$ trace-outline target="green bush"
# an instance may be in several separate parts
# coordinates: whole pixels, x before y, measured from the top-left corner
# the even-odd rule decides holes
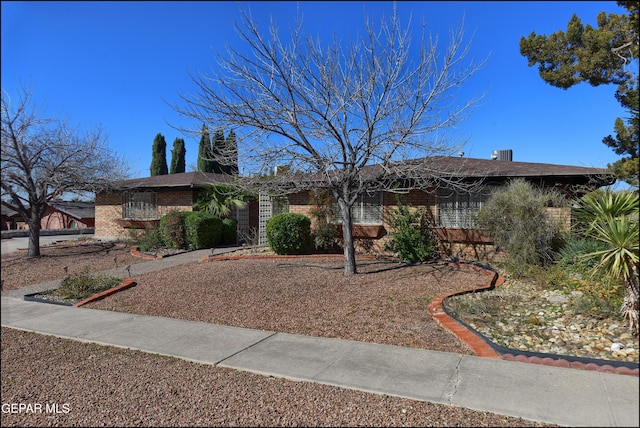
[[[563,200],[557,192],[543,190],[535,187],[523,179],[514,179],[507,186],[494,191],[487,202],[480,210],[477,218],[479,226],[485,229],[489,232],[498,248],[506,252],[507,268],[511,274],[517,277],[522,275],[529,265],[546,265],[553,260],[554,248],[554,242],[559,234],[559,225],[549,220],[546,210],[547,206],[562,206]]]
[[[295,213],[281,213],[269,219],[266,224],[266,233],[269,245],[272,250],[278,254],[299,254],[303,253],[309,248],[311,241],[310,226],[311,222],[309,218],[301,214]]]
[[[423,214],[418,210],[410,210],[410,206],[406,206],[402,204],[400,198],[397,199],[398,206],[390,211],[390,222],[393,229],[391,233],[391,239],[385,246],[385,250],[394,252],[402,260],[412,263],[429,260],[435,256],[434,246],[429,235],[422,230],[421,226]]]
[[[237,244],[238,239],[237,234],[237,227],[238,221],[230,218],[222,219],[223,227],[221,242],[224,245],[233,245]]]
[[[186,238],[186,243],[188,248],[194,250],[213,247],[221,242],[223,225],[222,220],[204,211],[193,211],[186,214],[184,218],[184,222]]]
[[[186,240],[183,216],[179,211],[173,210],[168,213],[161,218],[159,224],[159,232],[163,242],[166,247],[171,248],[184,249],[186,246]]]

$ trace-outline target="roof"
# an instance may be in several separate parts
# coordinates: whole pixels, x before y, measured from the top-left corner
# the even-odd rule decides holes
[[[458,157],[435,156],[399,162],[398,163],[407,174],[393,172],[385,174],[382,165],[371,165],[364,167],[360,170],[363,180],[394,179],[406,179],[427,178],[439,175],[473,180],[490,178],[499,181],[520,177],[542,182],[564,184],[589,184],[595,187],[613,184],[616,178],[608,169],[552,164]],[[120,182],[115,187],[120,190],[134,189],[189,188],[203,188],[211,184],[227,184],[236,178],[223,174],[196,172],[188,172],[133,179]],[[321,186],[327,174],[296,174],[282,180],[300,180],[310,183],[316,183]]]
[[[499,160],[456,157],[447,157],[439,156],[434,158],[430,166],[434,166],[443,172],[451,172],[460,177],[467,177],[471,178],[480,177],[502,177],[506,178],[525,177],[560,177],[583,176],[600,176],[612,178],[613,174],[607,169],[542,163],[522,162]]]
[[[75,201],[51,201],[48,205],[57,210],[63,213],[71,216],[77,219],[95,218],[95,202]]]
[[[214,173],[191,172],[160,175],[149,177],[132,179],[119,182],[116,187],[120,189],[147,188],[203,188],[210,184],[217,183],[226,184],[233,178],[227,175]]]
[[[549,182],[590,182],[599,186],[607,185],[615,183],[615,177],[608,169],[554,164],[457,157],[435,156],[433,157],[402,161],[386,169],[380,164],[364,166],[360,171],[363,180],[398,179],[427,179],[437,176],[473,180],[490,178],[496,181],[502,181],[514,178],[524,178]],[[323,181],[326,174],[321,175],[313,174],[311,180]]]
[[[19,214],[15,211],[3,205],[0,205],[0,211],[1,215],[9,217],[11,217]]]

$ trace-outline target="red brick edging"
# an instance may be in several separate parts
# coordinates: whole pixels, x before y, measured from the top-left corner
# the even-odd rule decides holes
[[[550,357],[528,356],[527,355],[506,353],[500,354],[476,333],[470,330],[446,313],[442,306],[442,301],[446,298],[458,294],[464,291],[457,291],[438,296],[428,304],[428,309],[433,318],[444,328],[449,331],[469,346],[476,355],[481,357],[531,363],[551,366],[613,373],[636,376],[640,376],[640,368],[616,367],[605,363],[601,365],[593,363],[587,363],[576,361],[570,361],[560,358],[555,359]],[[503,284],[506,280],[501,275],[488,269],[473,265],[448,262],[440,262],[446,264],[454,264],[458,267],[465,267],[488,274],[492,279],[489,284],[475,290],[486,290]]]
[[[500,355],[478,335],[468,329],[446,313],[442,305],[443,299],[452,296],[468,290],[458,290],[438,296],[429,303],[427,308],[432,317],[445,329],[453,334],[470,348],[477,356],[486,358],[501,359]],[[490,282],[486,285],[475,290],[491,289],[492,287],[502,285],[506,280],[497,273],[474,265],[449,262],[437,262],[440,264],[453,265],[459,268],[464,267],[487,275],[491,277]]]
[[[139,247],[137,246],[133,246],[130,251],[130,252],[133,256],[145,259],[156,260],[162,259],[163,257],[162,255],[156,256],[144,253],[139,251]]]
[[[114,287],[99,293],[91,296],[73,305],[73,306],[78,307],[97,300],[101,299],[117,292],[131,287],[136,284],[131,278],[127,278],[120,284]]]

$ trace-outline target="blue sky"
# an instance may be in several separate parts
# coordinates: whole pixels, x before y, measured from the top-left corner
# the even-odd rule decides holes
[[[266,30],[271,16],[284,31],[294,23],[298,7],[303,14],[306,31],[327,40],[334,33],[346,37],[353,36],[363,21],[364,11],[377,17],[392,10],[391,2],[134,2],[30,2],[2,1],[1,70],[2,90],[13,97],[22,83],[31,86],[36,104],[44,106],[47,116],[61,117],[86,128],[101,124],[108,136],[109,146],[133,165],[133,177],[149,176],[153,138],[162,132],[167,143],[168,164],[175,137],[185,138],[187,167],[196,163],[198,140],[182,134],[171,126],[195,126],[189,120],[178,115],[167,103],[178,102],[178,93],[194,93],[195,87],[188,73],[206,72],[215,65],[215,54],[229,45],[239,47],[232,23],[240,19],[239,7],[249,8],[260,27]],[[619,14],[626,12],[613,2],[592,1],[552,2],[472,2],[442,1],[402,2],[396,3],[403,22],[412,13],[413,35],[419,37],[420,23],[425,20],[428,31],[443,38],[464,16],[466,36],[473,36],[471,54],[479,59],[488,58],[487,65],[467,82],[461,95],[487,94],[483,102],[457,131],[468,140],[464,156],[489,159],[493,149],[513,149],[513,160],[582,166],[603,167],[619,158],[601,139],[612,133],[614,119],[626,116],[614,97],[615,85],[592,87],[586,84],[563,90],[547,85],[519,53],[519,39],[533,32],[547,35],[565,28],[573,13],[594,27],[597,13],[603,11]]]

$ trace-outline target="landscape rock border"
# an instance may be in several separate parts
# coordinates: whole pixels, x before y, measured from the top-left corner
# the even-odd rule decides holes
[[[71,303],[65,301],[53,300],[36,296],[43,295],[43,292],[27,294],[23,297],[25,301],[33,301],[42,303],[55,304],[65,306],[70,306],[79,307],[91,302],[102,299],[117,292],[130,288],[136,285],[136,282],[130,278],[126,278],[118,285],[88,297],[75,303]]]

